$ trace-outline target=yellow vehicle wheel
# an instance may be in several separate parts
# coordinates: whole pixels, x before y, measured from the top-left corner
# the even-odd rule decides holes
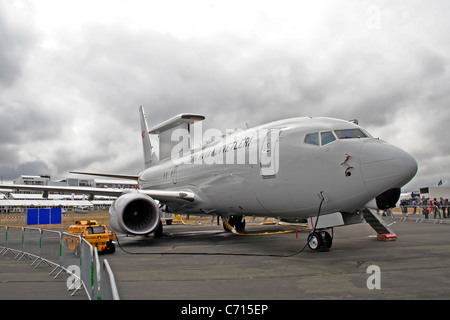
[[[114,243],[110,240],[109,240],[106,245],[105,253],[107,253],[111,254],[115,252],[115,247]]]

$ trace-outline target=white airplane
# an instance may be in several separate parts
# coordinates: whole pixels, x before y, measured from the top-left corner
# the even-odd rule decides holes
[[[273,122],[253,128],[223,135],[215,129],[197,133],[204,116],[183,113],[149,130],[142,105],[140,109],[145,168],[138,176],[80,172],[76,173],[137,180],[139,188],[135,190],[106,189],[102,188],[0,185],[4,189],[28,189],[113,196],[117,197],[110,209],[110,225],[116,232],[135,235],[162,234],[161,211],[186,214],[221,216],[226,231],[231,227],[238,231],[245,227],[245,216],[274,217],[287,220],[308,221],[313,231],[308,238],[308,246],[313,250],[332,247],[332,238],[326,229],[367,221],[379,233],[392,233],[378,218],[375,210],[394,207],[399,198],[401,188],[413,178],[417,171],[417,163],[408,153],[382,140],[374,138],[354,121],[317,117],[300,117]],[[151,143],[150,135],[159,135],[159,148]],[[205,144],[202,140],[213,140]]]

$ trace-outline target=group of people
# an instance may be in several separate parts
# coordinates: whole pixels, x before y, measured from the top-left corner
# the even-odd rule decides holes
[[[448,199],[444,199],[441,197],[438,201],[436,198],[432,199],[426,198],[423,195],[421,200],[411,199],[410,201],[404,200],[400,201],[400,205],[402,209],[402,213],[406,214],[408,207],[412,207],[414,210],[414,215],[417,211],[418,207],[422,208],[422,214],[424,214],[426,219],[428,219],[430,214],[434,213],[434,219],[438,218],[443,219],[450,218],[450,203]],[[442,212],[443,218],[441,215]]]

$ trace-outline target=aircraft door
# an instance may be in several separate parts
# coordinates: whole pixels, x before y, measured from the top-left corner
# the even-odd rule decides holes
[[[261,175],[264,179],[275,178],[279,168],[279,138],[281,133],[281,129],[270,129],[267,133],[263,140],[262,144],[260,146],[260,158],[259,160],[261,169],[260,172]]]
[[[177,178],[178,166],[175,166],[171,173],[172,179],[173,184],[176,184],[177,182]]]

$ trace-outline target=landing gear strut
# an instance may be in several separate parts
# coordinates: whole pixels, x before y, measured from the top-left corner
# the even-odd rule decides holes
[[[322,230],[318,230],[313,232],[308,236],[307,244],[308,242],[308,247],[313,251],[318,251],[322,252],[325,251],[329,251],[332,245],[332,238],[330,234],[326,231]]]

